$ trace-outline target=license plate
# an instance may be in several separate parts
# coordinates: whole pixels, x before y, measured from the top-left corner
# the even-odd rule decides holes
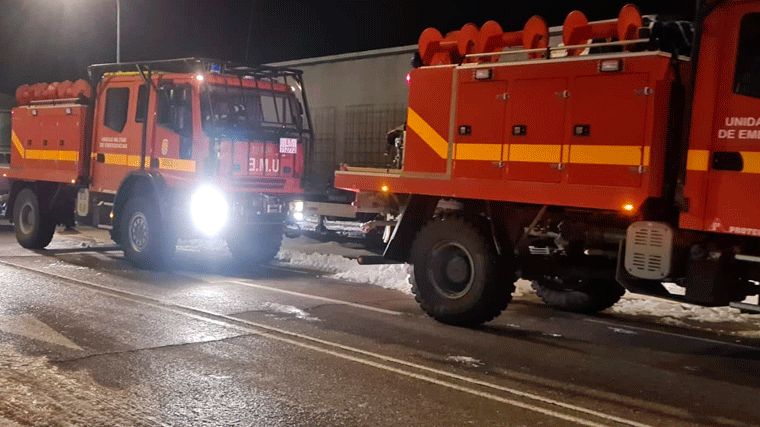
[[[297,138],[280,138],[280,153],[285,154],[297,154]]]

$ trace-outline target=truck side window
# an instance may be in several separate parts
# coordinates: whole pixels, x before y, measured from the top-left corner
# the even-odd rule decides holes
[[[760,13],[751,13],[744,16],[741,22],[739,39],[734,88],[735,93],[752,97],[760,98]]]
[[[146,118],[147,112],[148,91],[146,85],[141,85],[138,90],[137,100],[137,104],[135,117],[135,121],[139,123],[144,123]]]
[[[129,88],[109,88],[106,93],[106,102],[104,118],[104,125],[109,128],[117,132],[122,132],[125,126],[127,119],[127,114],[129,102]]]
[[[193,133],[192,108],[192,89],[190,85],[181,85],[162,90],[158,95],[158,116],[157,120],[158,124],[171,130],[180,136],[180,157],[184,159],[188,159],[192,157],[192,137]]]

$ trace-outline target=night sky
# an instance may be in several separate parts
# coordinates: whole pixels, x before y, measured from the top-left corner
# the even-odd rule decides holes
[[[359,0],[349,1],[247,0],[122,0],[122,61],[161,59],[192,56],[212,57],[241,62],[246,58],[246,42],[252,15],[253,23],[248,59],[250,63],[264,63],[415,44],[421,32],[430,25],[445,33],[470,22],[480,25],[490,19],[498,21],[505,30],[519,30],[531,15],[540,14],[551,27],[560,24],[572,9],[580,9],[592,20],[613,18],[627,1],[615,0],[591,0],[562,1],[541,0],[484,2],[459,0],[415,1]],[[0,0],[0,92],[13,93],[19,84],[80,78],[89,63],[115,62],[116,14],[115,0]],[[660,14],[692,20],[694,14],[695,0],[669,1],[641,0],[636,3],[644,14]]]

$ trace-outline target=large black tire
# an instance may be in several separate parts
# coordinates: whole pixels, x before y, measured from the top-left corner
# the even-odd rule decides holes
[[[14,226],[17,240],[22,247],[29,249],[44,249],[51,241],[55,231],[56,222],[49,212],[44,212],[40,209],[38,197],[33,190],[26,188],[19,192],[15,200],[13,214]]]
[[[461,218],[445,217],[438,218],[424,226],[418,233],[412,246],[410,257],[415,271],[411,277],[412,289],[416,300],[427,314],[443,323],[462,326],[476,326],[495,318],[505,309],[512,298],[512,293],[515,288],[512,280],[503,280],[514,275],[509,273],[507,264],[500,261],[492,245],[475,226]]]
[[[174,252],[176,242],[171,233],[166,231],[161,223],[161,219],[155,205],[150,199],[142,197],[133,197],[128,200],[121,216],[120,225],[120,243],[127,259],[135,266],[142,269],[161,270],[166,268]]]
[[[532,286],[544,303],[554,308],[566,311],[587,314],[599,312],[611,307],[618,302],[625,293],[625,289],[619,284],[613,280],[574,280],[573,288],[562,289],[561,280],[551,279],[545,279],[537,281],[533,281]]]
[[[283,226],[273,226],[265,229],[247,233],[239,233],[228,239],[228,246],[233,256],[237,262],[244,264],[254,264],[259,265],[268,263],[275,258],[281,247],[283,236]]]

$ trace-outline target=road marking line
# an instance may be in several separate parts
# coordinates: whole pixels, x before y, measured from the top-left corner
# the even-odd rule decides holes
[[[541,396],[434,368],[368,351],[251,321],[160,300],[155,298],[56,274],[35,270],[31,268],[0,260],[0,264],[48,277],[57,279],[77,285],[83,285],[98,293],[134,302],[223,326],[234,328],[264,337],[320,352],[380,369],[428,382],[557,418],[592,427],[605,427],[602,424],[554,411],[530,404],[502,397],[434,378],[386,365],[377,362],[319,347],[291,339],[296,338],[389,362],[491,389],[500,391],[610,421],[635,427],[652,427],[652,426]],[[279,335],[285,335],[293,338],[287,338]]]
[[[759,352],[760,348],[747,345],[738,344],[717,340],[692,336],[670,332],[628,325],[622,325],[618,323],[608,322],[603,320],[586,318],[584,321],[592,323],[601,324],[607,326],[617,327],[664,335],[677,337],[685,339],[706,342],[708,343],[734,347],[751,350]]]
[[[219,282],[220,283],[231,283],[264,290],[276,292],[289,295],[307,298],[330,303],[349,306],[356,308],[364,309],[390,315],[402,315],[403,313],[396,311],[388,310],[371,306],[355,303],[329,298],[307,294],[276,288],[246,282],[231,280]]]
[[[289,272],[296,273],[303,275],[312,276],[312,275],[320,277],[324,272],[314,270],[313,273],[309,271],[297,270],[299,269],[273,265],[267,265],[266,268]]]

